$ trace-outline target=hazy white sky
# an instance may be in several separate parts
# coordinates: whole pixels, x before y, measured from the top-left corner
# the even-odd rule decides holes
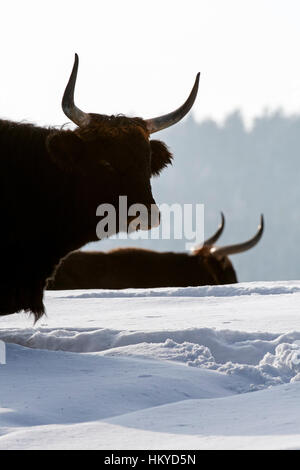
[[[300,0],[161,0],[83,0],[21,1],[11,0],[1,5],[0,27],[1,61],[0,88],[0,116],[16,120],[25,119],[42,124],[61,124],[67,121],[60,108],[61,97],[73,64],[74,52],[79,53],[80,63],[76,93],[77,103],[83,110],[108,114],[119,113],[139,115],[148,118],[173,110],[184,101],[190,90],[197,72],[201,72],[199,95],[193,111],[197,119],[209,117],[221,120],[233,109],[240,108],[248,121],[266,108],[271,110],[281,107],[287,112],[300,112],[300,64],[299,55],[300,33]]]

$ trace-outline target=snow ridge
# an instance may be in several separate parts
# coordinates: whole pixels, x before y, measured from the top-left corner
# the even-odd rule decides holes
[[[117,357],[130,357],[157,360],[182,362],[188,366],[217,371],[217,372],[246,379],[247,384],[243,390],[237,390],[245,392],[262,389],[271,386],[300,380],[300,332],[290,332],[285,334],[265,333],[248,333],[240,331],[224,330],[217,330],[209,328],[190,329],[179,331],[166,330],[153,332],[141,331],[122,331],[107,329],[55,329],[29,328],[24,330],[14,329],[7,329],[0,332],[0,339],[8,343],[14,343],[31,348],[38,349],[84,353],[96,352],[106,356]]]
[[[271,282],[241,283],[233,285],[207,286],[194,287],[176,288],[134,289],[112,290],[99,290],[95,289],[88,291],[79,290],[73,291],[59,291],[58,297],[66,299],[81,299],[104,298],[125,298],[148,297],[230,297],[246,295],[279,295],[300,293],[300,281],[282,281],[277,283]]]

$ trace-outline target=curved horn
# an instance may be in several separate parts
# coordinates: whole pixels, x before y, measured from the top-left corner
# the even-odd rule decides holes
[[[75,54],[75,58],[73,68],[67,85],[63,96],[62,103],[62,108],[67,117],[80,127],[88,124],[90,120],[90,115],[82,111],[75,105],[74,100],[74,92],[76,81],[77,76],[79,59],[77,54]]]
[[[150,134],[161,130],[171,126],[181,120],[189,111],[193,105],[197,95],[199,83],[200,73],[198,73],[193,87],[191,92],[188,98],[183,105],[174,111],[170,113],[151,119],[144,120],[147,124],[147,128]]]
[[[217,230],[214,235],[203,242],[203,246],[214,245],[221,235],[224,229],[225,223],[225,218],[223,212],[221,212],[221,222]]]
[[[212,247],[209,253],[226,256],[224,255],[230,255],[240,253],[246,251],[251,248],[255,246],[258,243],[262,236],[264,229],[264,220],[263,215],[261,215],[260,224],[258,228],[258,230],[254,237],[253,237],[249,240],[243,243],[234,245],[231,245],[223,247]]]

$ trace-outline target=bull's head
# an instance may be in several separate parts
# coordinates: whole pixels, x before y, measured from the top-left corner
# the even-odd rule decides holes
[[[225,219],[223,213],[221,213],[222,221],[215,234],[204,242],[202,248],[195,248],[193,251],[193,255],[197,255],[200,257],[201,261],[206,263],[206,269],[210,272],[215,284],[229,284],[238,282],[235,271],[229,257],[231,255],[244,252],[255,246],[260,240],[263,234],[264,228],[264,220],[263,215],[261,215],[260,224],[256,233],[254,236],[245,242],[233,245],[224,246],[218,247],[214,245],[219,238],[223,231],[225,223]]]
[[[238,282],[235,271],[231,262],[229,258],[230,255],[241,253],[246,251],[255,246],[260,240],[263,234],[264,228],[264,220],[263,215],[261,215],[260,224],[256,233],[254,236],[245,242],[238,244],[219,247],[214,246],[210,248],[210,254],[216,265],[218,269],[220,280],[223,281],[218,283],[226,284]]]
[[[84,112],[75,105],[74,94],[78,68],[78,57],[76,53],[73,69],[62,100],[62,107],[64,112],[78,127],[73,131],[53,134],[48,140],[48,148],[56,160],[67,169],[71,168],[87,175],[87,183],[91,191],[95,191],[97,177],[99,185],[103,184],[103,178],[105,174],[105,194],[99,189],[98,197],[99,203],[103,201],[103,194],[107,200],[117,195],[126,195],[128,199],[128,205],[139,203],[148,207],[157,207],[157,216],[160,214],[152,195],[150,180],[151,177],[159,174],[164,167],[171,163],[172,155],[165,144],[158,140],[149,140],[151,134],[171,126],[181,120],[191,108],[197,95],[200,74],[198,73],[192,90],[186,102],[173,112],[152,119],[132,118],[120,115],[112,116]],[[159,223],[159,217],[157,217],[153,227]]]

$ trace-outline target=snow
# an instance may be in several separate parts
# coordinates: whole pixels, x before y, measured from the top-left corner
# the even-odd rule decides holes
[[[227,286],[151,289],[116,291],[103,290],[47,292],[45,298],[47,313],[35,326],[31,317],[25,313],[0,318],[0,339],[6,343],[6,364],[0,365],[0,449],[289,449],[300,449],[300,328],[299,323],[300,281],[243,283]]]

